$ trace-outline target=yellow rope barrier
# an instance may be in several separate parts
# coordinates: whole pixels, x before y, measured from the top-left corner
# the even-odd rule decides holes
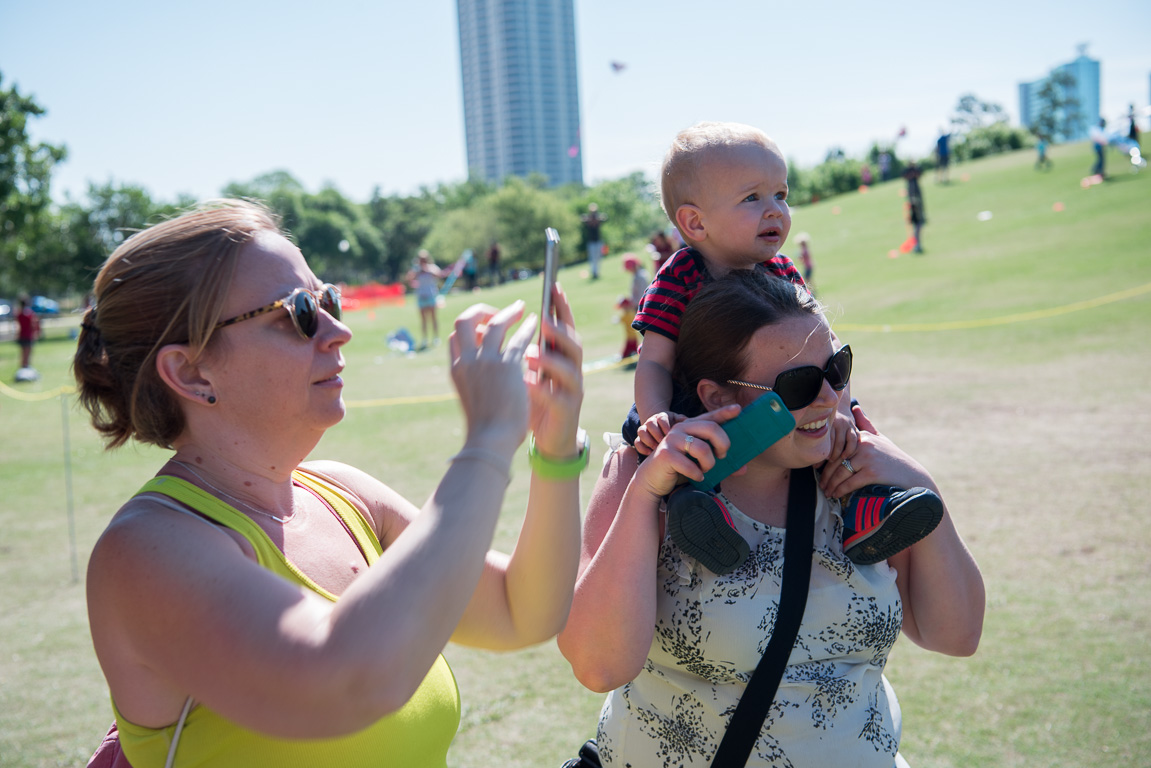
[[[34,402],[43,401],[55,398],[65,394],[71,394],[76,391],[74,386],[68,385],[64,385],[48,391],[35,393],[27,393],[13,388],[1,381],[0,382],[0,393],[15,400],[27,402]]]

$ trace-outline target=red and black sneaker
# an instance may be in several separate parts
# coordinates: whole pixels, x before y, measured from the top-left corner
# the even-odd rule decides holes
[[[868,565],[879,562],[923,539],[935,529],[943,516],[943,504],[939,496],[927,488],[915,487],[906,490],[893,486],[868,485],[852,493],[843,505],[843,544],[845,553],[855,564]]]

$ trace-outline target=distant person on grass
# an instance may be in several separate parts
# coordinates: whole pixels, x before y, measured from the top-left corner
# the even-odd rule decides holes
[[[814,271],[814,260],[812,255],[810,246],[811,238],[807,232],[802,232],[796,237],[796,241],[799,248],[800,258],[800,262],[803,269],[803,274],[804,282],[814,295],[813,277]]]
[[[447,273],[439,268],[431,259],[428,251],[420,250],[417,257],[417,263],[409,272],[407,278],[409,283],[414,290],[419,314],[422,340],[419,349],[428,349],[429,343],[428,329],[431,325],[433,344],[438,345],[440,340],[438,330],[438,313],[439,281],[445,277]]]
[[[466,289],[470,292],[475,292],[477,285],[477,278],[478,268],[474,250],[466,249],[464,256],[464,264],[462,273],[465,278]]]
[[[940,134],[936,144],[937,164],[935,177],[937,183],[949,183],[949,178],[950,150],[949,144],[950,140],[950,134],[946,133],[943,129],[940,129]]]
[[[544,320],[541,349],[530,345],[538,323],[530,318],[513,332],[524,310],[519,302],[501,311],[477,304],[460,315],[450,338],[450,370],[464,417],[467,436],[423,509],[364,471],[334,461],[303,461],[345,413],[340,374],[351,332],[341,321],[340,293],[317,278],[265,208],[227,200],[136,233],[114,252],[95,279],[95,305],[83,318],[74,365],[81,400],[111,448],[133,439],[175,452],[114,516],[91,553],[86,587],[92,640],[110,690],[122,750],[135,768],[160,768],[174,749],[177,766],[409,766],[442,768],[461,715],[458,688],[442,653],[448,641],[505,650],[546,641],[566,620],[577,565],[580,517],[578,479],[588,448],[576,437],[582,395],[581,350],[565,295],[555,290],[558,321]],[[488,551],[504,501],[514,455],[530,428],[531,482],[523,525],[512,556]],[[452,436],[443,434],[406,447],[441,462]]]
[[[493,240],[490,245],[486,253],[488,264],[490,287],[494,287],[498,285],[502,284],[501,263],[501,250],[497,241]]]
[[[580,218],[582,224],[584,240],[589,263],[590,276],[593,281],[600,278],[600,264],[603,252],[603,243],[601,231],[603,223],[607,220],[607,216],[600,212],[596,203],[589,203],[586,213],[582,214]]]
[[[1106,132],[1106,123],[1105,119],[1101,118],[1097,126],[1092,126],[1089,132],[1096,160],[1091,170],[1091,175],[1097,176],[1101,178],[1105,178],[1105,153],[1108,142],[1108,138]]]
[[[1037,156],[1035,166],[1036,170],[1050,170],[1051,166],[1051,161],[1048,156],[1047,152],[1048,148],[1048,142],[1044,137],[1040,136],[1037,141],[1036,148]]]
[[[17,343],[20,348],[20,369],[31,369],[31,362],[32,348],[40,336],[40,325],[39,320],[26,298],[20,297],[18,304],[18,310],[16,318],[18,327]]]
[[[668,426],[683,418],[686,393],[672,377],[682,313],[705,283],[736,270],[757,270],[808,289],[792,261],[780,252],[791,227],[786,162],[775,142],[759,129],[736,123],[702,123],[678,133],[666,156],[661,169],[663,208],[688,244],[665,262],[642,298],[633,327],[644,335],[634,380],[635,403],[622,428],[623,439],[643,455],[650,454],[664,437],[658,425]],[[937,495],[925,488],[904,489],[874,485],[861,489],[848,501],[844,537],[850,556],[873,563],[910,545],[925,533],[919,525],[907,525],[924,514],[938,522],[943,510]],[[850,394],[845,394],[843,405],[833,424],[831,463],[848,462],[857,446],[858,434],[848,408]],[[708,564],[713,559],[711,553],[684,542],[691,555]],[[723,537],[730,526],[725,518],[717,517],[709,522]],[[662,413],[668,414],[663,421],[652,419]]]
[[[927,222],[923,197],[920,184],[921,171],[917,164],[913,161],[908,164],[903,175],[907,183],[906,193],[908,222],[911,227],[915,253],[923,253],[922,240],[922,228]]]

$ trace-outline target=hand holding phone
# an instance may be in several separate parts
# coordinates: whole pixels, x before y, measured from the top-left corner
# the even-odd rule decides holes
[[[730,439],[730,446],[725,457],[717,462],[700,481],[690,481],[692,485],[701,490],[711,492],[725,479],[794,429],[796,422],[776,392],[767,392],[742,409],[736,417],[721,425]]]

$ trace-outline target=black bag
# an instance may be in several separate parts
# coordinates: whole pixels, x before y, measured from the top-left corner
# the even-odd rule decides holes
[[[595,740],[588,740],[580,749],[577,757],[562,764],[561,768],[602,768],[599,756],[597,744]]]

